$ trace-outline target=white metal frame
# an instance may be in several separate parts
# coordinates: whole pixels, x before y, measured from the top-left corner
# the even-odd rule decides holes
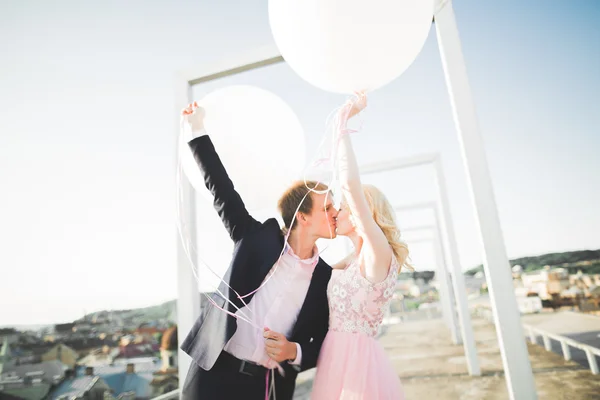
[[[411,227],[402,229],[402,232],[421,230],[431,230],[434,236],[430,240],[433,245],[436,257],[437,271],[437,279],[440,284],[440,300],[442,307],[442,315],[451,333],[452,341],[456,344],[462,344],[462,339],[456,313],[453,292],[449,277],[449,266],[446,258],[444,254],[444,247],[442,243],[443,238],[437,203],[433,202],[425,202],[416,204],[394,207],[397,212],[413,210],[432,210],[434,217],[434,224],[430,226],[423,226]],[[410,241],[410,243],[415,243],[415,241]]]
[[[455,238],[444,174],[439,154],[433,153],[405,158],[379,162],[362,166],[360,168],[361,175],[384,172],[400,169],[431,165],[434,167],[438,204],[441,226],[442,237],[447,246],[443,246],[447,253],[447,259],[452,267],[452,288],[454,292],[460,324],[462,341],[466,357],[469,374],[473,376],[482,375],[477,357],[475,344],[466,295],[466,290]],[[461,337],[456,336],[457,344]],[[450,284],[447,291],[451,293]],[[449,294],[450,300],[453,295]]]
[[[451,0],[436,0],[435,27],[442,63],[462,152],[471,196],[474,204],[481,237],[485,270],[509,395],[510,399],[537,399],[536,390],[513,286],[510,267],[502,233],[487,161],[478,124]],[[179,110],[191,101],[190,91],[191,85],[234,74],[283,61],[277,49],[272,47],[266,47],[211,66],[190,70],[179,75],[175,84],[177,122],[179,118]],[[197,284],[190,269],[178,237],[178,297],[179,338],[181,343],[199,312],[199,297]],[[451,276],[456,293],[464,293],[464,282],[461,271],[456,272],[459,267],[452,243],[455,239],[453,235],[448,235],[450,254],[455,273]],[[470,327],[470,321],[466,316],[466,300],[457,304],[465,346],[470,342],[465,334],[465,320]],[[182,387],[191,360],[180,351],[180,382]],[[183,211],[193,214],[194,200],[192,191],[188,190]],[[447,201],[442,201],[442,221],[448,224],[449,211]],[[467,358],[474,354],[475,346],[468,345]],[[446,226],[444,231],[453,231],[452,226]],[[190,228],[195,228],[195,221],[191,220]],[[444,185],[443,179],[438,179],[440,185]]]

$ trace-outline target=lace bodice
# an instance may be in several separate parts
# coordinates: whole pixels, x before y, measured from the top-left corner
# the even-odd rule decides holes
[[[369,336],[375,336],[382,321],[395,289],[398,271],[398,264],[393,256],[388,276],[382,281],[375,284],[371,283],[361,274],[359,264],[355,258],[344,270],[334,270],[327,288],[330,313],[329,330],[356,333],[363,333]]]

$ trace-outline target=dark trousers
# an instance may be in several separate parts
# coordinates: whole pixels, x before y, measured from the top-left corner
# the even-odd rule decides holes
[[[207,371],[201,368],[194,362],[190,366],[182,392],[182,400],[234,400],[238,399],[249,400],[265,400],[266,376],[268,370],[254,365],[240,372],[241,361],[226,352],[222,352],[212,369]],[[279,373],[275,371],[275,387],[277,400],[292,400],[295,384],[295,376],[281,377]],[[272,373],[269,373],[269,388],[271,384]]]

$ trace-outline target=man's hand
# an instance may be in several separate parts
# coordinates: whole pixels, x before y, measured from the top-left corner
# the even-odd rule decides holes
[[[265,327],[263,335],[266,340],[265,345],[265,349],[268,356],[276,362],[291,361],[295,360],[297,356],[297,351],[296,344],[292,342],[289,342],[285,336],[279,333],[272,331]]]
[[[182,110],[181,115],[189,125],[192,132],[196,132],[201,131],[204,127],[204,119],[205,113],[204,109],[197,104],[196,102],[190,104]]]

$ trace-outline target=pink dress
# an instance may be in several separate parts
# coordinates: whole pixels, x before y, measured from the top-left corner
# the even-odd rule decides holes
[[[375,338],[395,289],[397,277],[398,263],[393,257],[388,275],[385,280],[376,284],[371,283],[361,274],[358,262],[354,260],[343,270],[334,270],[328,286],[328,294],[330,314],[329,329],[320,352],[311,398],[315,400],[359,400],[404,399],[399,378],[380,344]]]

